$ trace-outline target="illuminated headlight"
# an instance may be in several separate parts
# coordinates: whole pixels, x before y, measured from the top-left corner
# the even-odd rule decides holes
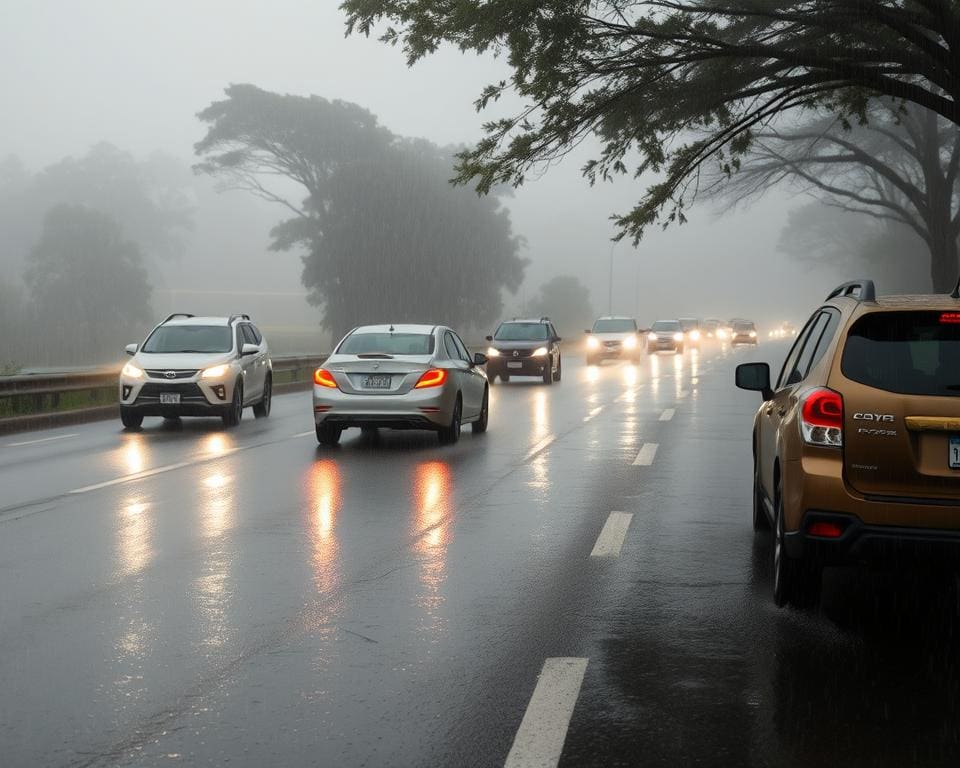
[[[122,370],[122,375],[129,378],[138,379],[144,376],[144,371],[132,363],[126,363]]]
[[[595,349],[599,348],[600,344],[599,340],[593,336],[587,337],[587,347],[590,349]]]
[[[535,350],[532,354],[533,357],[543,357],[548,355],[548,349],[545,347],[540,347]]]
[[[683,341],[684,337],[683,333],[682,332],[678,332],[674,334],[673,339],[678,342]]]
[[[658,338],[656,333],[653,332],[649,333],[648,338],[651,342],[656,342]]]
[[[752,338],[756,338],[757,336],[757,332],[755,331],[750,331],[749,335],[751,339]]]
[[[700,332],[698,330],[694,330],[689,333],[691,340],[696,341],[700,339]]]
[[[229,369],[229,365],[224,364],[205,369],[201,374],[201,378],[206,379],[215,379],[223,377]]]
[[[497,348],[489,347],[486,354],[488,358],[498,357],[500,356],[500,352]]]
[[[718,330],[717,333],[718,338],[724,339],[727,338],[728,333],[724,330]]]
[[[629,336],[624,339],[623,344],[624,349],[635,349],[637,346],[637,338],[634,336]]]

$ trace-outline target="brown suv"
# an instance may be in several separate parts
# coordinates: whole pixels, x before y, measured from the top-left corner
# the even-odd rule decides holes
[[[764,401],[755,418],[753,437],[754,469],[754,529],[773,527],[774,600],[778,604],[809,605],[817,600],[823,565],[856,563],[916,552],[960,551],[960,300],[957,292],[950,296],[893,296],[877,298],[872,281],[846,283],[832,292],[799,333],[775,384],[771,383],[769,365],[762,363],[739,365],[736,372],[737,387],[763,392]]]

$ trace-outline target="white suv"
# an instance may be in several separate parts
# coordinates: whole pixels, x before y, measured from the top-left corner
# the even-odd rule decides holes
[[[252,406],[257,419],[270,414],[272,390],[272,365],[266,340],[246,315],[233,315],[229,317],[199,317],[176,312],[156,326],[141,345],[129,344],[125,351],[134,358],[123,367],[119,380],[120,414],[123,425],[128,428],[138,428],[146,415],[174,419],[184,416],[221,416],[225,426],[232,427],[240,423],[243,407]]]

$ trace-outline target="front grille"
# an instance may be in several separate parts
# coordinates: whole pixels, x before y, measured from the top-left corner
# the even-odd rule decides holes
[[[519,349],[515,350],[507,350],[502,353],[503,357],[508,360],[513,359],[526,358],[531,357],[534,350],[530,349]]]
[[[145,369],[145,372],[149,378],[169,380],[186,379],[195,376],[198,371],[197,369],[190,370],[170,369]],[[171,372],[175,375],[171,377],[166,375]]]
[[[203,403],[208,402],[197,384],[193,383],[173,383],[163,384],[147,383],[142,386],[136,402],[159,402],[161,393],[180,393],[182,403],[197,402]]]
[[[621,346],[621,342],[617,341],[605,341],[604,344],[607,348],[616,348]]]

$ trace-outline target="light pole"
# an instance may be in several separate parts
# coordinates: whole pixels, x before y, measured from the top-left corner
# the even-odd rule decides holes
[[[612,316],[612,303],[613,283],[614,251],[619,241],[614,241],[611,246],[609,257],[609,273],[608,296],[608,316]]]

